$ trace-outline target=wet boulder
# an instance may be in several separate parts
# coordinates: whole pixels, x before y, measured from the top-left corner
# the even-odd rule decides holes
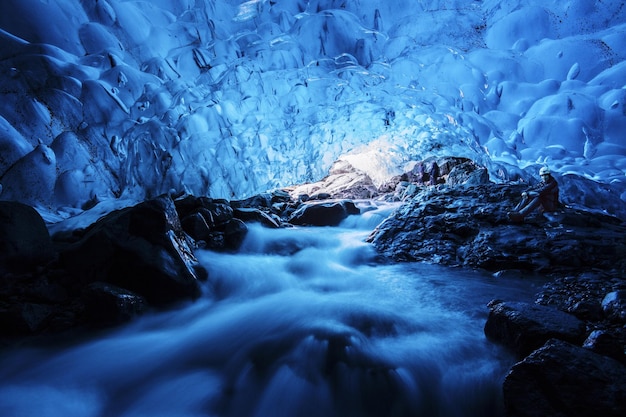
[[[109,283],[143,296],[150,304],[162,305],[184,299],[192,299],[200,296],[200,287],[199,280],[206,279],[206,271],[199,264],[193,254],[191,247],[192,243],[183,231],[174,203],[169,197],[165,196],[141,203],[135,206],[113,212],[100,219],[87,230],[79,241],[72,244],[61,252],[61,263],[77,281],[85,285],[98,281]]]
[[[613,291],[607,294],[602,301],[602,309],[606,317],[613,321],[619,322],[625,324],[626,324],[626,290],[619,290],[617,291]]]
[[[208,241],[212,239],[211,228],[207,222],[206,216],[201,215],[203,214],[197,211],[190,214],[183,218],[181,222],[181,225],[183,229],[190,237],[196,241]]]
[[[234,217],[245,222],[258,223],[266,227],[271,228],[281,228],[278,222],[268,214],[256,208],[242,207],[240,208],[234,208]]]
[[[54,248],[47,228],[44,221],[37,211],[30,206],[15,201],[0,201],[0,274],[11,272],[21,273],[32,270],[38,266],[42,266],[56,258],[56,252]]]
[[[235,210],[240,211],[244,209],[234,209],[228,201],[206,197],[186,196],[175,201],[176,208],[181,218],[182,229],[201,247],[218,251],[237,250],[247,234],[247,227],[241,219],[235,218]]]
[[[241,219],[234,218],[224,225],[224,245],[225,249],[232,250],[236,250],[240,247],[244,240],[247,234],[248,230],[247,226]]]
[[[296,225],[321,226],[336,226],[350,215],[355,214],[360,214],[360,210],[356,206],[352,200],[333,200],[332,201],[316,202],[308,202],[304,203],[297,209],[293,213],[289,219],[289,223]]]
[[[503,383],[503,395],[507,417],[542,417],[546,416],[561,417],[593,417],[597,416],[612,417],[622,417],[626,408],[626,366],[611,358],[596,354],[591,351],[560,340],[552,339],[511,368]]]
[[[145,312],[147,308],[147,304],[144,298],[132,292],[108,283],[99,282],[95,282],[86,286],[81,296],[81,300],[84,305],[85,319],[92,325],[100,327],[118,325],[129,321],[136,316]]]
[[[519,302],[505,302],[494,300],[488,304],[490,312],[484,328],[484,332],[488,339],[504,345],[510,349],[520,358],[525,356],[541,346],[549,339],[554,338],[566,341],[580,345],[585,338],[585,324],[574,316],[552,307],[529,303]]]
[[[595,353],[610,357],[619,361],[624,364],[626,364],[626,353],[624,350],[624,346],[618,335],[609,330],[594,330],[589,335],[582,345],[583,347],[592,351]]]

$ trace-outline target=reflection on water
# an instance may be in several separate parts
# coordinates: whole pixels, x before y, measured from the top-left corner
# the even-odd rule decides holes
[[[499,348],[486,341],[482,331],[487,314],[486,304],[491,298],[530,299],[536,289],[528,281],[500,280],[479,272],[420,264],[378,264],[373,249],[362,241],[385,214],[374,211],[351,218],[339,228],[301,228],[274,230],[252,227],[240,254],[199,253],[199,259],[208,269],[210,278],[202,299],[174,311],[149,315],[97,339],[61,349],[25,349],[5,353],[0,361],[0,415],[17,417],[200,416],[501,416],[500,382],[513,361]]]

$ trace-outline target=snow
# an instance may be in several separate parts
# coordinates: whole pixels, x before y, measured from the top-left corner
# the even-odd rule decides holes
[[[446,0],[413,1],[341,0],[246,1],[224,0],[119,0],[79,1],[4,0],[0,5],[0,198],[29,202],[51,218],[69,216],[106,199],[137,201],[167,192],[183,192],[227,198],[242,198],[266,190],[322,179],[336,160],[348,161],[380,184],[417,160],[448,155],[468,157],[486,165],[494,182],[531,177],[544,164],[561,176],[569,174],[597,182],[597,187],[585,185],[585,204],[602,209],[611,193],[622,204],[626,195],[626,10],[620,1],[568,0]],[[563,198],[573,200],[580,196],[568,193],[566,186]]]

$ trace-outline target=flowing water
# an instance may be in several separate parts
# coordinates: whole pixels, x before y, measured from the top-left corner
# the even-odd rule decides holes
[[[392,207],[387,207],[350,218],[338,228],[302,228],[271,230],[252,226],[240,254],[221,254],[201,250],[197,257],[209,270],[210,280],[201,299],[171,311],[151,314],[90,340],[63,347],[23,348],[3,353],[0,362],[0,417],[94,417],[287,416],[291,417],[404,416],[502,416],[501,381],[514,359],[484,338],[483,328],[488,312],[486,304],[490,299],[529,300],[538,288],[526,280],[499,280],[485,273],[423,264],[382,264],[364,239]]]

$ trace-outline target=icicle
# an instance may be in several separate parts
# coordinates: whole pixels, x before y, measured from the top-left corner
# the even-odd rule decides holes
[[[383,29],[383,23],[381,15],[379,9],[376,9],[374,13],[374,29],[377,31],[382,31]]]

